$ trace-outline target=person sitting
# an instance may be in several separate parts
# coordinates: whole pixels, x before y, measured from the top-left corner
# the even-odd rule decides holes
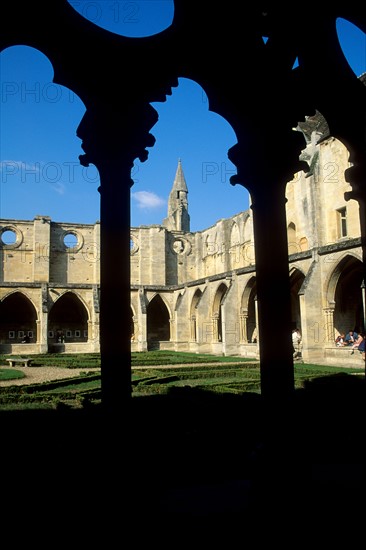
[[[346,345],[351,346],[354,344],[358,337],[358,333],[351,329],[346,335],[345,338]]]
[[[362,334],[363,338],[361,343],[358,346],[358,350],[362,355],[362,359],[365,360],[365,336],[366,335]]]
[[[353,354],[355,349],[359,349],[359,346],[363,344],[362,343],[364,340],[364,338],[362,334],[360,333],[357,338],[352,345],[352,350],[351,354]]]
[[[347,345],[347,343],[345,341],[345,336],[344,332],[338,335],[335,341],[336,345],[340,347]]]

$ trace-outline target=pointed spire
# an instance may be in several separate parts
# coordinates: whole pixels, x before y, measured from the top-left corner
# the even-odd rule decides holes
[[[187,197],[188,193],[188,189],[182,167],[181,159],[179,157],[176,173],[171,192],[170,193],[168,203],[168,216],[164,219],[163,224],[168,230],[190,231],[190,218],[188,212],[188,201]]]
[[[185,178],[182,167],[181,161],[180,157],[178,160],[178,164],[174,181],[173,185],[173,189],[176,191],[183,191],[188,194],[188,189],[186,183]]]

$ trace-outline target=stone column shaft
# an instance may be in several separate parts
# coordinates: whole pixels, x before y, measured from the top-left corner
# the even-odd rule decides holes
[[[260,333],[260,346],[261,392],[264,397],[278,398],[289,396],[294,389],[294,374],[291,332],[291,301],[287,241],[287,233],[284,189],[282,185],[276,186],[267,184],[256,190],[252,205],[256,266],[258,321],[258,336]]]
[[[100,227],[101,235],[101,259],[100,324],[101,374],[102,398],[103,403],[113,405],[124,402],[131,397],[131,352],[130,329],[130,183],[130,162],[121,160],[111,161],[98,167],[101,181],[100,191],[101,199],[100,203],[101,221]]]

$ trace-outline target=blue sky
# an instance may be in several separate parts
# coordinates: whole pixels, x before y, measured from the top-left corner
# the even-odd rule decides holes
[[[49,215],[52,220],[76,223],[94,223],[99,217],[98,172],[93,165],[87,169],[80,166],[78,158],[82,152],[80,139],[76,137],[76,129],[86,110],[81,100],[69,90],[53,83],[53,68],[48,59],[39,51],[23,46],[17,46],[0,53],[1,98],[0,103],[0,218],[32,220],[37,215]],[[179,79],[179,85],[165,103],[153,103],[160,119],[150,132],[157,138],[154,147],[149,149],[149,158],[145,163],[136,162],[132,174],[134,181],[131,200],[131,226],[161,224],[167,213],[167,201],[180,157],[189,192],[188,197],[192,231],[202,230],[213,225],[218,219],[229,217],[249,207],[248,192],[241,186],[232,186],[229,182],[230,176],[236,172],[235,166],[227,159],[227,150],[237,142],[234,131],[222,117],[209,111],[207,97],[198,84],[186,79]],[[70,0],[70,4],[88,19],[110,31],[129,36],[147,36],[163,30],[170,24],[173,16],[173,2],[169,0],[156,1],[118,2],[108,0],[96,2]],[[342,48],[354,72],[359,76],[366,71],[366,36],[350,23],[339,20],[337,27]]]

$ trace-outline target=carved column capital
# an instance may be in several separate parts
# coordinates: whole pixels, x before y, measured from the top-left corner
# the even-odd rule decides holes
[[[146,161],[148,154],[147,147],[152,147],[155,143],[155,137],[149,132],[158,120],[158,115],[156,111],[150,104],[139,104],[127,105],[123,109],[119,106],[104,106],[100,109],[87,110],[77,129],[77,134],[82,140],[81,148],[86,152],[78,157],[82,166],[88,166],[92,163],[98,168],[99,172],[111,171],[116,169],[116,164],[132,169],[134,161],[138,159],[142,162]],[[134,183],[131,178],[131,185]]]

